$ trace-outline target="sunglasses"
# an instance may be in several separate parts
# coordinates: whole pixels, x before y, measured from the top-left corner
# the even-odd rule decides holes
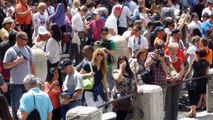
[[[19,38],[25,41],[28,41],[28,38],[24,39],[26,38]]]
[[[102,53],[98,53],[97,56],[103,56],[103,54]]]

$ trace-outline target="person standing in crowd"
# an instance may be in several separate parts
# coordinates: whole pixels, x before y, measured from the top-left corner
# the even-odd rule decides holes
[[[4,0],[0,0],[0,24],[1,22],[2,23],[4,19],[6,16],[5,11],[4,13],[3,9],[5,6],[5,1]],[[2,28],[2,24],[1,24],[0,25],[0,30]],[[0,39],[0,41],[1,41],[1,40]]]
[[[118,0],[118,4],[113,7],[117,7],[118,6],[122,8],[121,13],[118,17],[118,23],[117,21],[118,30],[118,34],[121,35],[128,29],[128,19],[132,14],[132,13],[128,7],[126,6],[124,6],[124,0]]]
[[[199,2],[199,3],[195,5],[193,10],[196,14],[197,12],[198,17],[199,15],[199,20],[201,20],[203,15],[202,14],[203,9],[204,9],[206,4],[206,0],[198,0]]]
[[[53,14],[49,17],[49,21],[57,24],[60,28],[64,25],[65,25],[65,16],[67,9],[67,0],[57,0],[57,4],[58,2],[55,13]]]
[[[213,8],[213,1],[212,0],[208,0],[207,3],[207,7],[205,7],[202,11],[202,15],[206,13],[210,16],[213,12],[212,10]]]
[[[206,49],[200,49],[195,52],[197,57],[197,59],[193,61],[186,73],[185,76],[187,78],[191,71],[194,70],[192,77],[194,78],[198,77],[205,76],[208,74],[209,68],[209,63],[206,59],[207,54],[205,50]],[[190,105],[191,105],[191,109],[190,111],[186,116],[190,118],[196,118],[196,110],[201,94],[205,94],[206,92],[206,88],[207,78],[201,78],[203,79],[198,79],[195,84],[196,84],[196,87],[191,89],[192,90],[188,90]]]
[[[78,12],[78,8],[79,8],[81,4],[80,5],[80,0],[73,0],[72,6],[71,9],[71,15],[73,16]]]
[[[72,61],[67,58],[64,58],[60,63],[60,69],[67,75],[63,83],[63,88],[62,86],[63,91],[69,91],[74,94],[68,98],[62,98],[61,103],[62,104],[61,111],[61,117],[65,120],[65,116],[68,110],[78,106],[82,106],[82,102],[83,86],[83,82],[82,77],[74,68],[72,64]]]
[[[33,42],[34,40],[35,43],[32,48],[38,48],[42,50],[44,50],[45,46],[47,42],[50,37],[50,35],[49,31],[47,31],[46,27],[42,26],[41,25],[38,29],[38,35],[34,38]]]
[[[45,12],[46,14],[47,12],[48,17],[55,13],[55,7],[52,6],[50,2],[50,0],[46,0],[46,2],[45,2],[47,6]]]
[[[185,57],[186,58],[189,65],[192,64],[192,63],[195,59],[196,53],[195,55],[195,51],[199,48],[200,38],[199,36],[194,36],[192,39],[192,45],[188,48],[186,52]]]
[[[185,70],[184,69],[184,64],[182,58],[177,57],[177,54],[179,47],[178,43],[172,42],[168,44],[169,58],[171,68],[171,72],[173,71],[177,74],[173,75],[170,73],[170,75],[168,79],[168,83],[171,84],[177,83],[182,81]],[[166,110],[165,113],[166,113],[165,118],[167,120],[177,120],[179,107],[179,100],[182,84],[178,84],[178,85],[167,87],[166,93],[165,110]]]
[[[106,28],[107,26],[108,30],[108,31],[111,37],[112,36],[118,35],[118,17],[121,15],[122,9],[120,6],[117,6],[113,8],[112,11],[111,15],[107,18],[105,25]]]
[[[85,77],[90,76],[94,76],[95,83],[92,89],[90,90],[85,90],[85,94],[84,95],[86,102],[87,106],[90,106],[97,107],[101,105],[108,100],[109,96],[108,91],[109,93],[109,90],[107,82],[107,61],[104,50],[100,48],[99,48],[94,51],[92,60],[91,62],[86,64],[80,72],[84,78]],[[100,108],[101,112],[103,112],[103,108]],[[92,66],[92,70],[90,69],[90,65]]]
[[[102,27],[101,30],[101,37],[100,41],[96,41],[99,42],[98,46],[104,50],[106,54],[107,63],[108,67],[107,72],[107,80],[109,87],[110,91],[112,90],[114,82],[113,83],[112,74],[112,66],[115,61],[113,60],[115,60],[113,56],[115,55],[116,51],[116,46],[113,40],[108,40],[107,38],[108,32],[108,28],[106,27]]]
[[[83,67],[84,66],[86,65],[84,64],[88,64],[86,63],[91,62],[93,55],[94,49],[92,45],[85,45],[82,50],[82,55],[84,59],[75,67],[77,71],[80,71]]]
[[[19,109],[17,114],[20,120],[32,119],[33,118],[28,118],[28,115],[36,108],[39,113],[40,117],[41,120],[51,120],[52,118],[52,112],[53,108],[49,97],[48,94],[41,90],[40,89],[37,85],[38,80],[34,75],[30,74],[27,74],[23,81],[24,83],[24,85],[27,91],[28,92],[24,93],[20,100],[20,104]]]
[[[3,20],[2,25],[3,26],[0,30],[0,36],[3,42],[4,41],[8,41],[9,35],[9,33],[14,32],[16,31],[14,29],[15,25],[14,21],[11,17],[7,17]]]
[[[51,25],[50,29],[51,37],[47,42],[45,48],[46,46],[45,51],[47,53],[45,53],[48,60],[48,69],[50,69],[52,67],[58,67],[58,66],[60,59],[60,55],[62,52],[61,48],[60,41],[62,37],[62,34],[60,29],[58,25],[54,23],[54,24]]]
[[[210,18],[206,21],[202,23],[202,28],[201,26],[202,30],[202,36],[205,37],[206,35],[206,31],[212,28],[213,20],[213,13],[208,17]]]
[[[113,77],[115,81],[115,84],[112,90],[112,95],[113,99],[117,99],[120,97],[122,97],[130,94],[136,91],[138,93],[142,93],[142,92],[139,87],[136,80],[134,75],[130,68],[127,57],[125,56],[121,56],[118,58],[117,65],[117,69],[113,71]],[[116,102],[113,103],[113,108],[117,115],[116,118],[116,120],[125,120],[126,117],[129,112],[132,112],[132,105],[131,98],[129,98]]]
[[[72,41],[72,46],[71,44],[72,48],[72,59],[75,60],[75,65],[79,64],[81,62],[82,58],[82,56],[80,54],[81,47],[79,46],[83,46],[83,44],[87,41],[83,40],[81,42],[80,37],[80,32],[81,34],[86,36],[87,30],[86,22],[85,18],[84,18],[87,13],[88,9],[85,5],[84,5],[80,7],[78,12],[73,16],[72,21],[72,29],[74,33],[74,35]]]
[[[169,42],[169,43],[174,42],[178,43],[180,49],[184,51],[186,50],[186,48],[182,40],[181,39],[181,33],[179,29],[173,29],[171,35]]]
[[[12,111],[14,119],[17,119],[17,110],[19,105],[19,101],[22,95],[22,94],[26,92],[26,90],[24,87],[23,80],[26,75],[30,73],[35,74],[35,68],[34,64],[35,58],[30,49],[27,45],[28,38],[27,33],[23,32],[19,32],[16,36],[16,44],[8,49],[5,54],[3,62],[3,67],[6,69],[11,69],[10,72],[11,93],[11,97]]]
[[[199,20],[199,15],[198,17],[197,13],[192,13],[191,16],[192,21],[186,26],[191,30],[196,29],[194,28],[198,28],[200,31],[201,34],[202,32],[202,24]]]
[[[3,111],[1,112],[0,113],[0,119],[3,120],[13,120],[9,110],[9,107],[7,106],[9,106],[6,99],[5,99],[4,95],[0,93],[0,102],[1,106],[0,107],[0,111]]]
[[[97,9],[96,8],[93,12],[94,20],[92,20],[88,25],[90,29],[91,27],[92,33],[92,40],[94,41],[91,41],[92,43],[97,41],[98,40],[102,39],[101,38],[101,28],[105,26],[105,22],[104,21],[100,19],[101,15],[101,11]]]
[[[21,25],[21,29],[25,32],[26,32],[29,39],[28,40],[28,45],[31,46],[32,44],[32,40],[31,25],[32,19],[31,14],[34,9],[35,8],[30,8],[28,4],[27,5],[28,1],[29,0],[19,0],[19,1],[15,6],[15,12],[16,10],[15,17],[15,21],[19,23]]]
[[[128,48],[128,53],[129,59],[133,57],[133,52],[137,50],[144,49],[148,51],[148,47],[149,48],[147,39],[143,36],[141,34],[141,28],[142,30],[141,26],[134,26],[133,29],[133,36],[130,37],[128,41],[128,46],[127,44]]]
[[[167,47],[169,42],[168,41],[164,42],[164,38],[166,34],[164,30],[164,27],[163,26],[159,26],[155,28],[156,36],[155,41],[154,39],[154,44],[153,45],[155,49],[157,47],[155,46],[157,42],[161,42],[164,43],[164,51]],[[167,35],[167,37],[168,37],[168,36]],[[151,43],[152,43],[152,42],[151,41]]]
[[[52,116],[52,120],[61,120],[60,111],[61,113],[61,107],[59,99],[59,96],[62,90],[62,80],[60,80],[59,76],[59,72],[57,68],[55,67],[52,68],[51,67],[48,73],[44,88],[44,91],[48,94],[51,101],[53,107]]]
[[[48,16],[45,12],[46,8],[46,4],[44,2],[40,2],[38,5],[38,12],[34,14],[32,19],[34,28],[33,36],[32,40],[33,39],[38,35],[38,29],[40,26],[44,26],[47,30],[48,26]],[[35,43],[35,41],[32,42]]]

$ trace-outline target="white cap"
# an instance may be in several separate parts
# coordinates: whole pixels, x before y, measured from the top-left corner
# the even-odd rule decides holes
[[[13,23],[14,21],[11,17],[8,17],[4,18],[4,19],[2,23],[2,25],[9,23]]]
[[[38,34],[40,35],[44,35],[49,33],[45,27],[44,26],[40,26],[38,29]]]

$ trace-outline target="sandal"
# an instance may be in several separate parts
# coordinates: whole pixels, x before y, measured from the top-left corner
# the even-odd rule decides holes
[[[185,116],[191,118],[196,118],[196,113],[189,113]]]

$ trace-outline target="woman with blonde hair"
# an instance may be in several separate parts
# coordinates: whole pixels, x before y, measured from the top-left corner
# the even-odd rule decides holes
[[[94,87],[90,90],[85,90],[85,95],[84,95],[87,106],[92,106],[96,107],[103,104],[103,103],[107,101],[109,94],[108,95],[108,90],[109,90],[106,78],[107,76],[107,63],[106,54],[103,49],[102,49],[99,48],[94,51],[93,56],[91,63],[90,62],[86,64],[80,72],[82,74],[83,78],[86,77],[90,76],[94,76],[95,82]],[[91,72],[90,66],[91,65],[92,70]]]
[[[78,0],[73,0],[71,11],[71,15],[73,16],[74,14],[78,12],[78,8],[80,7],[80,1]]]

